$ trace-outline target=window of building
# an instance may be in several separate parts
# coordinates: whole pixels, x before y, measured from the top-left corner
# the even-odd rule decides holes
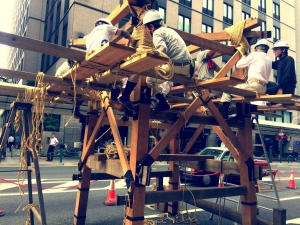
[[[273,2],[273,17],[278,20],[280,20],[280,6],[277,4]]]
[[[166,22],[166,18],[165,14],[166,10],[165,8],[159,7],[158,10],[160,15],[164,22],[165,24]]]
[[[189,7],[191,7],[192,3],[192,0],[179,0],[179,3]]]
[[[250,18],[250,14],[243,11],[242,12],[242,20],[245,20]]]
[[[285,123],[289,123],[289,125],[292,121],[292,113],[291,112],[283,111],[283,122]]]
[[[262,23],[260,27],[259,28],[260,33],[261,32],[266,31],[266,22],[264,21],[262,21]]]
[[[233,7],[230,5],[226,3],[224,3],[223,17],[223,21],[230,24],[233,24]]]
[[[179,15],[178,26],[178,30],[179,30],[190,33],[190,18]]]
[[[55,27],[57,27],[60,21],[60,16],[61,6],[61,2],[59,2],[57,6],[56,16],[56,20]]]
[[[209,15],[213,17],[213,0],[203,0],[202,8],[202,12],[205,14]]]
[[[280,28],[279,28],[275,26],[273,26],[273,41],[275,42],[279,40],[280,40]]]
[[[66,46],[67,42],[67,35],[68,23],[66,23],[63,28],[62,35],[62,46]]]
[[[266,0],[259,0],[258,3],[258,10],[264,13],[266,13]]]
[[[242,2],[248,5],[251,5],[251,0],[242,0]]]
[[[206,24],[202,24],[202,33],[212,33],[213,31],[213,27]]]
[[[64,11],[64,15],[66,13],[69,8],[69,0],[65,0]]]

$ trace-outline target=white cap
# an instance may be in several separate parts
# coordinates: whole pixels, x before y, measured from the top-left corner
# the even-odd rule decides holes
[[[143,22],[144,25],[150,23],[154,21],[162,20],[162,19],[158,11],[153,9],[150,10],[144,15]]]
[[[266,39],[262,39],[258,41],[257,42],[254,47],[255,48],[262,45],[267,46],[269,49],[269,44],[267,40]]]
[[[276,48],[288,48],[289,50],[289,45],[287,41],[284,40],[280,40],[278,41],[274,44],[273,49]]]
[[[95,28],[97,26],[99,22],[102,22],[107,24],[112,25],[111,21],[109,19],[105,18],[101,18],[95,21]]]

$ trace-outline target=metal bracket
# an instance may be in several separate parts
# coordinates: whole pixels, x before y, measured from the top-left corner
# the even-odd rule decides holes
[[[140,171],[138,176],[139,180],[139,184],[146,186],[149,186],[150,184],[150,178],[151,170],[151,166],[141,166],[140,169]]]

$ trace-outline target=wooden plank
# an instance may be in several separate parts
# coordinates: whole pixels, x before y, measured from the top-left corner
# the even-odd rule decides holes
[[[199,161],[200,162],[194,161],[176,161],[175,163],[180,166],[182,167],[186,167],[198,169],[210,172],[216,173],[220,173],[228,175],[232,174],[236,175],[240,175],[240,168],[239,163],[235,162],[221,161],[222,160],[207,159],[207,160],[203,162]],[[262,172],[259,166],[255,166],[255,174],[254,174],[256,179],[261,179],[262,176],[261,172]]]
[[[82,61],[85,57],[85,52],[73,49],[68,48],[50,43],[38,40],[12,34],[0,31],[0,44],[8,45],[9,46],[23,49],[36,52],[63,58],[70,59],[78,61]]]
[[[179,74],[174,74],[174,75],[171,80],[172,82],[176,82],[182,84],[189,84],[194,83],[194,79],[184,76],[183,76]],[[150,70],[148,70],[140,73],[140,75],[144,76],[148,76],[151,77],[156,78],[157,75],[156,74],[154,70],[152,69]],[[163,79],[165,78],[159,77],[159,79]]]
[[[74,67],[64,74],[63,78],[69,78],[76,74],[76,80],[83,80],[93,75],[98,72],[103,72],[113,65],[119,62],[132,54],[136,51],[134,49],[114,43],[107,43],[96,51],[87,57],[87,60],[83,60],[80,64]],[[47,90],[56,91],[61,91],[65,89],[57,85],[51,85]],[[97,68],[96,65],[103,66],[103,68]]]
[[[221,188],[215,187],[197,189],[183,190],[175,190],[155,191],[151,191],[146,193],[145,196],[145,202],[147,205],[150,204],[166,202],[175,201],[183,201],[181,200],[188,201],[192,201],[200,199],[204,199],[222,197],[236,196],[243,195],[247,194],[247,191],[245,187],[241,186],[235,186],[233,187],[225,187]],[[118,205],[124,205],[126,201],[125,200],[125,196],[117,196],[118,200]]]
[[[182,153],[184,154],[188,154],[190,150],[196,141],[203,130],[205,126],[204,124],[200,124],[194,133],[191,139],[190,139],[188,143],[184,149]]]
[[[197,87],[201,88],[214,89],[218,90],[228,85],[234,85],[239,84],[244,82],[240,79],[232,77],[219,77],[221,78],[211,79],[213,80],[200,81],[200,80],[196,82]],[[171,88],[171,90],[169,94],[174,94],[181,93],[193,90],[195,90],[195,82],[194,84],[190,84],[177,86]]]
[[[163,154],[159,155],[156,161],[205,161],[207,159],[214,159],[214,157],[212,156],[205,156],[195,155],[185,154],[181,154],[175,153],[177,154],[171,153],[169,154]]]
[[[125,214],[131,218],[138,220],[136,221],[131,221],[126,217],[125,225],[143,225],[143,219],[141,220],[140,218],[144,218],[145,196],[146,191],[146,187],[142,185],[138,185],[138,178],[136,175],[141,168],[138,168],[138,164],[144,157],[148,151],[149,128],[149,124],[150,104],[140,103],[137,111],[138,113],[138,120],[134,120],[132,123],[131,148],[130,159],[130,167],[134,175],[135,182],[132,182],[130,189],[133,193],[131,197],[132,208],[128,207],[125,210]],[[140,79],[135,88],[134,95],[134,101],[140,100],[142,93],[142,86],[146,86],[146,78],[144,77]]]
[[[252,29],[261,25],[261,20],[257,18],[250,18],[246,20],[244,28],[244,32]],[[213,35],[209,37],[210,36],[203,37],[214,41],[222,41],[228,40],[227,32],[226,31],[222,31],[217,33],[213,33],[218,35]],[[191,54],[192,53],[199,51],[201,49],[196,45],[191,45],[187,47]],[[208,49],[210,49],[209,46]],[[218,37],[219,36],[221,37]]]
[[[123,178],[124,176],[123,169],[122,171],[122,166],[120,160],[108,159],[107,159],[104,161],[96,161],[95,158],[97,156],[92,155],[88,157],[86,164],[87,167],[91,169],[95,170],[108,174],[115,176],[119,178]]]
[[[279,224],[277,225],[286,225],[286,209],[280,208],[274,208],[273,211],[273,224],[275,225]]]
[[[185,202],[192,205],[203,209],[216,215],[222,215],[222,218],[224,218],[237,223],[240,224],[242,224],[242,213],[225,206],[220,207],[220,204],[211,202],[207,200],[195,200],[197,201],[190,200],[186,200]],[[270,222],[259,218],[257,220],[257,225],[272,225],[274,224]]]
[[[131,72],[131,74],[135,74],[143,72],[148,70],[165,63],[169,60],[168,59],[155,54],[148,53],[144,53],[140,55],[137,55],[131,59],[120,65],[120,71],[116,68],[109,70],[102,74],[101,79],[100,77],[98,81],[99,83],[108,84],[113,82],[117,79],[119,80],[129,75],[128,72]],[[121,75],[123,70],[125,71],[125,75]]]
[[[227,62],[221,69],[214,78],[214,79],[218,78],[225,77],[230,70],[234,67],[236,63],[240,60],[241,56],[240,52],[238,50]]]

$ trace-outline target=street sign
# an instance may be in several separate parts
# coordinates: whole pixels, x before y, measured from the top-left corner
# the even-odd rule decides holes
[[[300,146],[300,141],[297,141],[295,142],[296,146]]]

